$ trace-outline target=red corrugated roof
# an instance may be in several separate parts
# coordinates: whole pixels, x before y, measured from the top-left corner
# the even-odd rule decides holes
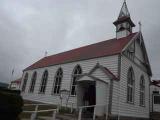
[[[160,87],[160,80],[152,80],[151,83],[153,85]]]
[[[12,81],[11,82],[11,83],[15,83],[20,84],[22,79],[23,78],[19,78],[19,79]]]
[[[45,67],[57,64],[61,64],[69,62],[77,61],[82,60],[94,58],[98,57],[107,56],[118,54],[121,52],[124,47],[136,34],[137,33],[133,33],[129,35],[129,36],[118,39],[116,39],[116,38],[104,41],[97,43],[82,47],[68,51],[61,53],[50,56],[45,57],[41,59],[25,69],[23,70],[29,70],[39,68]]]

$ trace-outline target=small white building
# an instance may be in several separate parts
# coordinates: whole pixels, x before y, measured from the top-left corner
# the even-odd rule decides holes
[[[15,90],[20,90],[20,87],[22,78],[18,78],[20,79],[17,79],[13,81],[11,81],[10,85],[10,89]]]
[[[150,111],[153,112],[159,112],[160,114],[160,80],[152,80],[150,87],[150,104],[151,108]]]
[[[25,99],[47,103],[56,104],[60,104],[60,90],[66,90],[70,91],[69,103],[70,102],[74,103],[75,108],[82,106],[89,105],[100,105],[104,107],[97,108],[96,115],[101,116],[105,114],[111,119],[115,118],[119,118],[119,120],[130,119],[149,119],[149,115],[150,111],[149,106],[149,91],[150,79],[152,75],[151,69],[143,38],[141,31],[133,32],[132,29],[135,25],[131,19],[130,14],[127,7],[126,2],[124,2],[117,20],[114,23],[116,30],[116,37],[112,39],[93,44],[75,49],[54,55],[45,57],[23,70],[22,85],[21,84],[22,95],[24,99]]]

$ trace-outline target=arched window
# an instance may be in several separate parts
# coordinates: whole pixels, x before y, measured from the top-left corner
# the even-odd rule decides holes
[[[141,76],[140,81],[140,105],[143,106],[145,105],[145,81],[144,76]]]
[[[134,89],[135,79],[134,72],[132,68],[130,68],[128,72],[128,76],[127,85],[127,102],[132,103],[133,103],[134,99]]]
[[[34,92],[34,89],[36,81],[37,76],[37,72],[34,72],[31,79],[31,84],[30,85],[29,92],[32,93]]]
[[[82,70],[80,66],[81,65],[77,65],[74,69],[73,71],[72,78],[71,92],[71,95],[76,95],[76,80],[78,77],[78,75],[82,74]]]
[[[61,68],[59,68],[56,73],[53,87],[52,94],[59,94],[60,93],[61,83],[63,75],[63,72]]]
[[[28,78],[28,73],[26,73],[24,78],[22,88],[22,92],[24,92],[25,91]]]
[[[47,83],[48,77],[48,71],[46,71],[48,70],[44,71],[42,78],[41,84],[40,87],[39,93],[45,93]]]

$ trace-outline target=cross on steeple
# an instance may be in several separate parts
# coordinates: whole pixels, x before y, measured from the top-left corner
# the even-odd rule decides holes
[[[44,57],[47,57],[48,52],[46,50],[45,53]]]
[[[139,30],[141,33],[142,26],[141,21],[139,21],[138,25],[139,23]]]

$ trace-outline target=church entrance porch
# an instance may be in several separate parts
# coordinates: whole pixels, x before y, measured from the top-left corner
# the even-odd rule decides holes
[[[85,81],[86,82],[82,81],[84,82],[79,82],[79,84],[77,86],[77,93],[78,91],[77,96],[77,97],[78,103],[77,101],[78,106],[87,106],[96,105],[96,91],[95,82]],[[86,108],[85,110],[89,112],[93,112],[93,108]]]
[[[77,101],[78,99],[77,103],[79,107],[83,106],[84,107],[82,111],[82,118],[92,118],[93,116],[94,111],[94,105],[96,105],[96,92],[95,81],[82,81],[78,83],[77,88]],[[88,106],[93,106],[93,107],[86,107]]]
[[[83,108],[83,109],[82,113],[86,113],[84,114],[88,116],[93,116],[94,111],[95,113],[95,115],[98,116],[104,116],[106,114],[106,110],[108,110],[107,104],[108,100],[108,84],[105,83],[105,82],[97,80],[87,80],[81,79],[77,81],[77,105],[79,108]]]
[[[96,92],[95,89],[95,84],[88,84],[85,89],[84,91],[83,100],[85,106],[95,105],[96,104],[95,95],[96,95],[95,92]]]

